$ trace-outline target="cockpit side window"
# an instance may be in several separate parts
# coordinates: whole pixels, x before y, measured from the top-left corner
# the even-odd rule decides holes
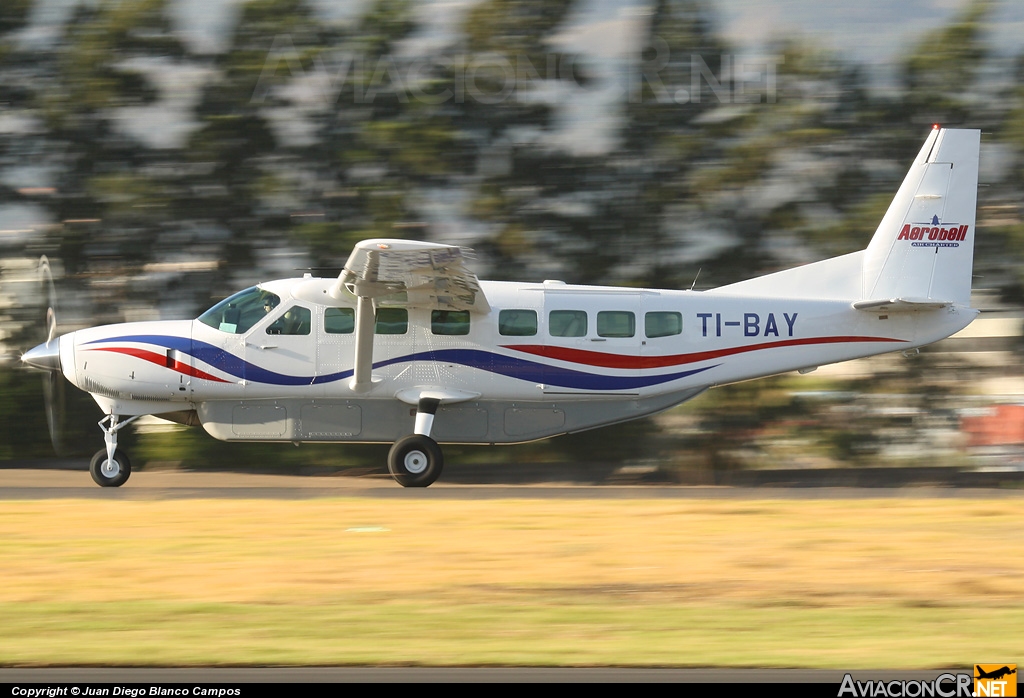
[[[266,333],[270,335],[309,335],[311,331],[311,310],[302,306],[296,305],[289,308],[277,319],[267,327]]]
[[[220,331],[235,334],[244,334],[280,304],[280,297],[257,287],[251,287],[233,295],[217,304],[199,316],[198,320],[204,324]]]

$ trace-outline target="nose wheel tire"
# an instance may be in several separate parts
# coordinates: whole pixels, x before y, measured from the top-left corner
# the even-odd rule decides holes
[[[426,436],[414,434],[405,437],[395,443],[389,452],[388,465],[390,473],[398,483],[405,487],[426,487],[433,483],[440,476],[443,466],[443,455],[440,447],[434,440]]]
[[[93,457],[90,463],[90,473],[94,481],[102,487],[119,487],[127,481],[131,473],[131,464],[124,452],[120,450],[115,450],[113,460],[108,459],[106,448],[97,452]]]

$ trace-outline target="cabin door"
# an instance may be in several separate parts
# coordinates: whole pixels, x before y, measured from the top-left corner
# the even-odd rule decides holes
[[[565,387],[569,392],[616,393],[623,390],[635,390],[639,371],[640,338],[638,334],[638,319],[640,312],[640,295],[636,293],[589,291],[585,293],[556,291],[545,293],[546,354],[548,366],[545,374],[546,393]]]
[[[317,346],[314,328],[314,314],[312,308],[296,302],[285,309],[278,308],[259,324],[246,336],[245,355],[246,396],[264,397],[314,396],[323,392],[322,381],[317,378]]]

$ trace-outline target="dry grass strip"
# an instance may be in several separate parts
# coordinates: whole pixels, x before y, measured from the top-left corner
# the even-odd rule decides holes
[[[989,501],[956,499],[799,500],[329,500],[53,501],[6,502],[0,516],[0,664],[297,664],[393,663],[446,664],[638,664],[918,668],[981,661],[1014,661],[1024,656],[1024,564],[1019,545],[1024,524],[1019,498]]]

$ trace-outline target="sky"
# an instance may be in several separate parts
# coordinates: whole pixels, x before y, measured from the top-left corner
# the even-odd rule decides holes
[[[938,28],[955,17],[969,3],[962,0],[862,0],[845,3],[822,3],[809,0],[716,0],[713,4],[719,16],[724,34],[734,45],[755,46],[779,36],[802,37],[862,63],[881,65],[891,62],[929,31]],[[1018,0],[995,0],[993,22],[998,28],[992,40],[1001,50],[1016,53],[1024,46],[1024,4]]]
[[[900,54],[908,43],[948,21],[968,3],[964,0],[862,0],[848,3],[823,3],[818,0],[709,0],[708,5],[718,20],[718,29],[738,50],[756,50],[766,42],[778,37],[800,36],[865,63],[884,64]],[[227,30],[242,0],[176,0],[173,5],[175,22],[195,50],[212,51],[223,49]],[[637,15],[653,4],[642,0],[582,0],[565,30],[579,31],[601,41],[609,34],[615,39],[617,32],[611,24]],[[994,39],[999,48],[1014,52],[1024,47],[1024,4],[1018,0],[994,0],[996,27]],[[33,41],[51,40],[74,5],[95,0],[38,0],[35,8],[33,25],[27,36]],[[421,16],[432,24],[432,31],[442,34],[457,24],[453,19],[480,0],[420,0]],[[369,0],[307,0],[326,21],[342,21],[354,18],[369,4]],[[594,43],[593,48],[599,51],[603,44]]]

